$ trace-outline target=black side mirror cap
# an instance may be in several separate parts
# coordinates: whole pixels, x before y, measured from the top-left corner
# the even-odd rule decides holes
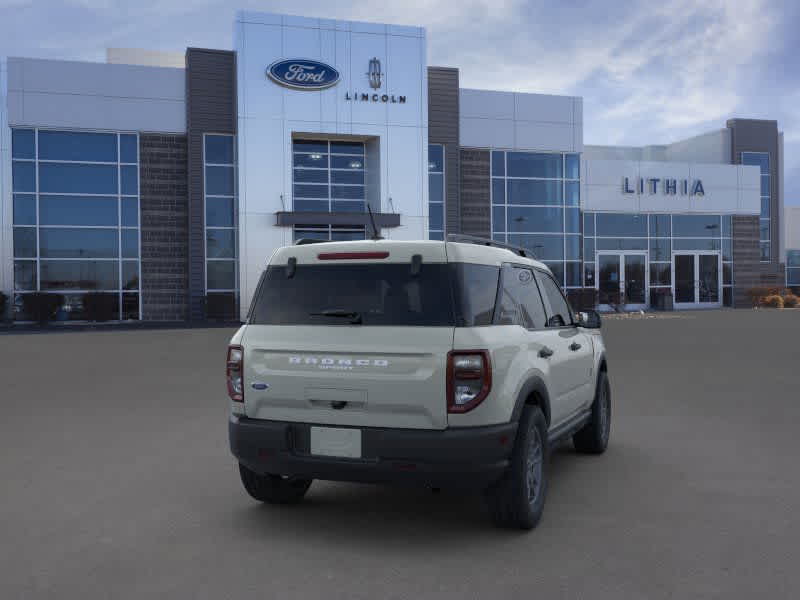
[[[599,313],[594,310],[580,311],[577,316],[578,326],[588,329],[601,329],[601,318]]]

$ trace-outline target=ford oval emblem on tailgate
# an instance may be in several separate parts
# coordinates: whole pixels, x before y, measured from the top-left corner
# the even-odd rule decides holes
[[[253,382],[251,385],[252,388],[256,390],[264,390],[268,388],[269,386],[268,384],[261,382]]]

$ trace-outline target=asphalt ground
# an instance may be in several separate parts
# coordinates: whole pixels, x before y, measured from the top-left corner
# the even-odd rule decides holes
[[[567,446],[553,454],[547,509],[537,530],[527,533],[494,529],[478,495],[315,481],[303,505],[285,508],[258,505],[244,493],[227,446],[227,406],[223,378],[225,349],[230,329],[197,329],[0,335],[0,598],[260,598],[264,599],[497,598],[800,598],[800,451],[800,310],[728,311],[661,315],[657,318],[606,319],[603,331],[607,342],[614,411],[610,449],[601,457],[580,456]]]

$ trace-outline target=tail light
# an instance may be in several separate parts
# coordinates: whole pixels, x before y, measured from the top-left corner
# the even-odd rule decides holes
[[[488,350],[466,350],[464,351],[452,351],[448,353],[447,376],[447,400],[449,413],[464,413],[473,409],[487,397],[491,389],[491,364]]]
[[[231,400],[235,402],[244,402],[243,391],[243,348],[239,345],[230,345],[228,349],[226,365],[226,375],[228,394]]]

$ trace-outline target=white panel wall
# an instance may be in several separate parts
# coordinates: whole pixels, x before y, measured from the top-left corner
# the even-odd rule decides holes
[[[275,212],[292,209],[292,178],[291,155],[292,136],[301,133],[323,137],[354,136],[368,141],[367,179],[368,199],[376,210],[401,213],[401,227],[383,231],[386,237],[402,239],[427,238],[427,144],[428,138],[426,40],[423,28],[297,17],[243,11],[238,13],[234,33],[237,54],[240,245],[241,304],[243,313],[249,304],[261,270],[275,248],[292,242],[292,228],[275,226]],[[340,71],[341,81],[334,87],[320,91],[287,89],[266,78],[266,68],[275,60],[294,58],[316,59],[331,65]],[[406,96],[405,104],[345,100],[347,92]],[[380,59],[384,85],[378,90],[370,89],[367,74],[369,62],[374,57]]]
[[[0,59],[0,292],[10,295],[12,291],[13,281],[12,238],[12,216],[13,208],[11,190],[11,180],[10,131],[7,118],[7,66],[5,60]]]
[[[574,97],[467,89],[460,89],[460,144],[465,147],[494,148],[563,152],[583,152],[582,115],[582,99]]]
[[[185,132],[185,73],[184,69],[114,64],[16,58],[8,58],[9,124],[14,125],[178,133]]]
[[[760,214],[760,175],[757,167],[736,165],[590,159],[583,158],[582,163],[582,178],[581,197],[584,210],[642,212],[718,213],[725,214]],[[623,181],[626,176],[629,180],[630,188],[638,192],[638,179],[657,178],[661,180],[658,184],[656,193],[651,193],[647,181],[643,193],[623,193]],[[702,180],[705,195],[681,195],[681,183],[684,179],[689,181],[689,192],[694,180]],[[663,181],[667,178],[678,180],[678,194],[664,194]]]

